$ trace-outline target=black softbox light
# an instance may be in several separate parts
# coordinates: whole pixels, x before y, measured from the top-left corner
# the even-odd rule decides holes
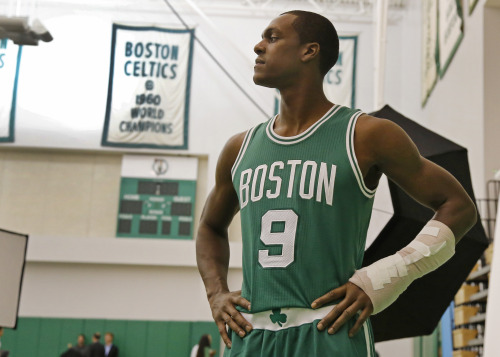
[[[400,296],[396,302],[380,313],[371,317],[376,342],[423,335],[432,333],[456,293],[488,245],[488,240],[479,218],[477,223],[461,240],[456,248],[456,254],[445,264],[435,271],[417,280]],[[393,254],[411,242],[433,215],[433,211],[421,205],[410,197],[395,184],[389,180],[389,187],[394,211],[394,215],[366,251],[363,266],[369,265],[380,259]],[[371,115],[391,120],[404,129],[419,149],[421,155],[449,171],[462,185],[475,202],[475,197],[473,192],[466,149],[410,120],[387,105]]]

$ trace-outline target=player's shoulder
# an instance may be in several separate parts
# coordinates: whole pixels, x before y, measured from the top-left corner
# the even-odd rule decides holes
[[[395,123],[387,119],[375,117],[368,114],[364,113],[358,118],[358,122],[357,126],[361,129],[365,131],[374,132],[389,130],[395,130],[402,129]]]
[[[228,150],[233,151],[239,152],[240,149],[246,136],[249,131],[250,130],[247,130],[242,132],[235,134],[228,139],[225,146]]]
[[[248,130],[243,132],[238,133],[230,137],[226,142],[219,156],[217,167],[217,170],[223,173],[230,173],[231,169],[235,162],[239,152],[243,144],[244,139],[249,131]]]
[[[243,142],[248,132],[248,130],[235,134],[228,139],[222,151],[222,155],[226,156],[229,158],[233,158],[233,163],[236,158],[243,144]]]
[[[368,115],[362,115],[358,120],[355,133],[355,140],[357,145],[356,149],[370,157],[377,162],[409,151],[415,151],[416,147],[412,140],[402,128],[391,120],[379,118]]]
[[[404,136],[406,139],[407,135],[402,128],[391,120],[375,117],[368,114],[363,114],[358,119],[355,131],[356,135],[364,141],[380,143],[385,142],[388,144]]]

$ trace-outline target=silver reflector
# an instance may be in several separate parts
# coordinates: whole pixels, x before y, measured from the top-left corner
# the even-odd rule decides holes
[[[29,236],[16,233],[0,230],[0,326],[11,328],[16,327],[21,291],[22,278],[23,276],[28,237]]]

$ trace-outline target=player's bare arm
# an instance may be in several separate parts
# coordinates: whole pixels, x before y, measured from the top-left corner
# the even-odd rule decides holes
[[[234,307],[237,305],[250,310],[250,302],[240,296],[240,291],[230,292],[227,283],[227,279],[229,259],[228,226],[239,208],[238,198],[232,184],[231,171],[244,137],[245,132],[232,137],[224,147],[218,161],[216,171],[216,181],[215,186],[209,195],[202,213],[196,244],[197,264],[206,289],[207,296],[212,312],[213,317],[218,327],[221,336],[225,344],[230,348],[231,342],[226,331],[226,324],[242,337],[253,328]]]
[[[452,245],[456,244],[463,236],[476,222],[476,209],[472,201],[458,181],[444,169],[422,157],[414,144],[405,132],[393,122],[365,115],[359,118],[355,131],[355,149],[358,162],[367,187],[375,188],[381,175],[385,174],[418,202],[435,211],[433,219],[439,224],[445,224],[444,228],[451,230],[448,235],[452,237]],[[318,330],[328,329],[329,333],[333,334],[359,311],[360,313],[354,326],[349,332],[350,337],[354,335],[374,310],[373,304],[369,296],[355,284],[349,282],[331,291],[313,302],[312,307],[317,308],[335,300],[344,299],[336,305],[328,315],[318,323]]]
[[[476,222],[476,208],[471,199],[461,185],[449,172],[420,155],[415,145],[404,131],[396,124],[388,120],[375,118],[370,116],[365,116],[360,118],[358,125],[359,141],[355,138],[355,150],[360,153],[362,159],[360,168],[367,174],[370,170],[387,175],[391,180],[397,184],[414,199],[423,205],[435,211],[434,219],[446,224],[453,232],[457,243]],[[372,143],[366,146],[362,143]]]

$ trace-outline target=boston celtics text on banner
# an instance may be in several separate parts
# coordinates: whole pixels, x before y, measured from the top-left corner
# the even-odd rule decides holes
[[[422,3],[423,8],[422,15],[422,84],[421,91],[422,105],[424,106],[432,91],[438,79],[437,58],[437,28],[438,22],[437,18],[438,14],[438,8],[436,0],[423,0]]]
[[[462,8],[459,0],[439,0],[439,7],[438,11],[439,15],[439,36],[438,34],[439,42],[439,69],[440,77],[443,77],[449,65],[463,38],[463,29]]]
[[[353,108],[355,107],[355,91],[356,69],[357,41],[358,36],[339,36],[339,57],[333,68],[325,75],[323,85],[324,91],[327,98],[332,102]],[[279,92],[276,90],[275,99],[275,114],[278,114],[280,102]]]
[[[196,158],[186,158],[166,156],[145,156],[125,155],[122,161],[122,172],[117,230],[117,237],[152,238],[193,239],[194,214],[197,171],[198,162]]]
[[[110,73],[106,114],[102,140],[104,146],[186,149],[188,145],[189,98],[194,30],[167,29],[152,27],[135,27],[113,24]]]
[[[22,49],[23,48],[6,39],[0,39],[0,98],[3,98],[0,102],[0,142],[14,142],[14,132],[16,105],[17,82]]]

